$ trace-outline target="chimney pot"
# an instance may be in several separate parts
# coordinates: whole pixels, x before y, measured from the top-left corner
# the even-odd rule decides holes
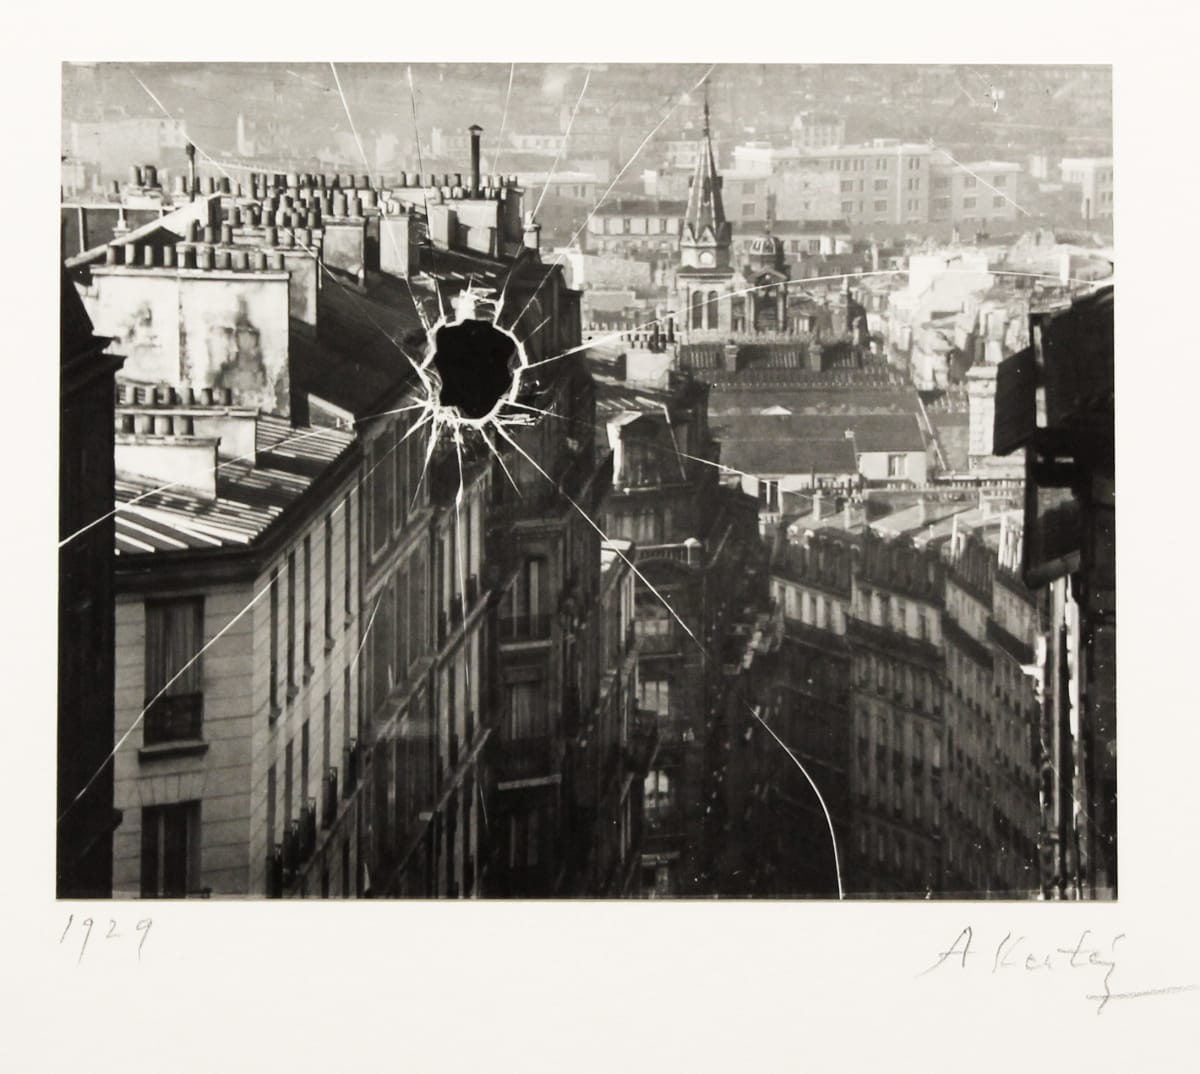
[[[222,245],[232,245],[233,239],[233,229],[230,223],[221,224],[220,231],[220,241]]]
[[[294,234],[290,227],[285,226],[279,229],[277,245],[282,248],[291,248],[294,243]]]
[[[310,209],[306,215],[306,223],[307,227],[310,231],[315,228],[319,227],[319,212],[314,209]]]
[[[214,267],[218,270],[230,270],[231,264],[230,251],[226,248],[218,248],[214,254]]]
[[[312,236],[308,228],[304,227],[299,227],[296,232],[296,244],[301,247],[306,248],[311,246]]]
[[[111,244],[107,246],[106,255],[106,264],[111,265],[116,265],[120,263],[120,254],[118,245]]]
[[[245,271],[248,267],[248,251],[244,248],[235,248],[231,253],[231,266],[234,271]]]
[[[173,194],[178,195],[186,194],[185,177],[181,175],[175,175],[173,178]]]
[[[260,248],[253,251],[253,258],[252,267],[254,271],[265,271],[267,266],[267,258],[266,251]]]
[[[200,270],[207,270],[212,268],[213,262],[213,251],[211,246],[207,245],[202,245],[196,248],[196,267]]]
[[[229,209],[227,217],[229,225],[234,228],[240,227],[242,223],[242,216],[241,209],[236,205],[232,205]]]
[[[288,189],[293,190],[299,187],[299,175],[295,173],[289,173],[285,179],[285,184]]]
[[[369,176],[365,175],[358,176],[355,184],[357,189],[362,190],[368,189],[370,185]]]
[[[154,267],[155,261],[155,254],[154,247],[148,243],[143,247],[142,254],[142,258],[144,267]]]
[[[347,201],[345,194],[339,192],[334,194],[332,201],[332,215],[335,217],[346,217]]]
[[[273,247],[277,245],[278,241],[278,232],[276,226],[269,224],[264,227],[264,242],[266,246]]]
[[[143,170],[143,183],[145,187],[153,189],[158,187],[157,168],[153,165],[146,165]]]
[[[285,267],[285,258],[282,252],[277,251],[272,253],[271,261],[273,271],[283,271]]]
[[[140,167],[136,165],[130,165],[128,175],[129,181],[129,185],[135,187],[142,187],[142,172]]]

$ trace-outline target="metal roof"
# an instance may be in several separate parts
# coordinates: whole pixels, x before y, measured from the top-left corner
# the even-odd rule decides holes
[[[274,522],[353,441],[353,433],[327,428],[292,428],[285,419],[263,415],[258,423],[256,464],[229,461],[218,464],[215,500],[180,487],[166,487],[151,480],[118,473],[115,482],[115,550],[118,555],[146,554],[162,551],[248,546]]]

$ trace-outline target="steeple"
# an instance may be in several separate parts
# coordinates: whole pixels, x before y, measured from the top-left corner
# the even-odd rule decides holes
[[[729,263],[731,228],[725,217],[721,192],[722,180],[717,170],[711,135],[707,85],[705,85],[704,116],[703,133],[690,186],[688,201],[681,234],[680,249],[682,265],[689,267],[726,267]]]

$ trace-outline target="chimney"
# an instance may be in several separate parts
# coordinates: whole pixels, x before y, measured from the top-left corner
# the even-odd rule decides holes
[[[480,149],[482,129],[479,125],[472,125],[469,129],[471,144],[471,175],[470,196],[474,198],[479,196],[481,185],[481,177],[480,172],[481,162]]]
[[[188,183],[187,183],[190,201],[194,201],[197,190],[197,181],[195,163],[196,149],[194,145],[189,142],[186,147],[186,153],[188,161]]]
[[[532,211],[526,214],[523,234],[524,246],[536,253],[540,251],[540,225],[536,223]]]

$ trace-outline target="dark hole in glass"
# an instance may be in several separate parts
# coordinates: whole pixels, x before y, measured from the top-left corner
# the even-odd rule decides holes
[[[460,323],[441,327],[436,333],[433,365],[441,381],[439,401],[443,406],[456,406],[467,418],[480,419],[489,415],[512,385],[513,374],[509,364],[517,353],[514,340],[486,321],[466,320]]]

